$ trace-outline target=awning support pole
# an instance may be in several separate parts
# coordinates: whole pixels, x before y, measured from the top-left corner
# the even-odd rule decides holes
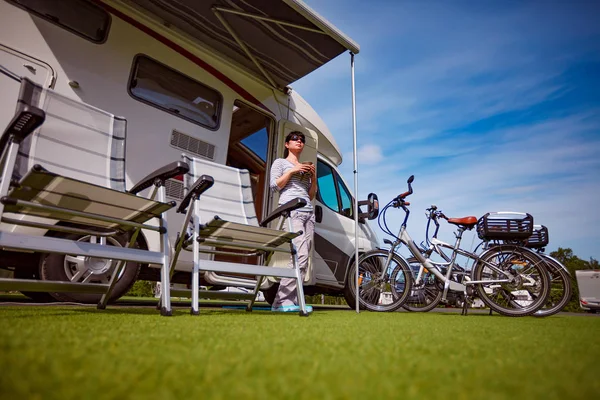
[[[355,261],[356,269],[355,267],[356,275],[355,273],[356,292],[355,297],[356,313],[360,313],[359,308],[359,270],[358,266],[359,252],[359,245],[358,234],[359,230],[358,217],[358,170],[357,166],[358,162],[357,155],[357,143],[356,120],[355,80],[354,61],[355,53],[350,52],[351,60],[351,78],[352,100],[352,116],[353,138],[353,152],[354,160],[353,165],[354,171],[354,211],[355,233]]]

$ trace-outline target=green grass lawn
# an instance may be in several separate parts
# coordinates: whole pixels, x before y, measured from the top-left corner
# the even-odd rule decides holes
[[[28,307],[0,306],[0,398],[7,399],[205,399],[210,398],[233,399],[305,398],[316,399],[378,398],[427,399],[593,399],[600,393],[600,318],[589,317],[555,316],[546,319],[512,318],[474,314],[465,317],[452,313],[374,313],[333,310],[317,311],[307,319],[294,315],[274,315],[266,311],[245,312],[240,310],[202,309],[199,317],[190,316],[187,310],[179,309],[172,318],[159,317],[154,309],[111,308],[101,311],[85,307]]]

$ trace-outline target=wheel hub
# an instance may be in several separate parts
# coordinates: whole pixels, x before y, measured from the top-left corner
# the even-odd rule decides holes
[[[523,287],[523,278],[519,275],[517,275],[512,277],[510,282],[505,285],[505,289],[507,289],[511,291],[521,290]]]
[[[103,259],[91,257],[86,257],[84,265],[91,273],[95,275],[99,275],[107,273],[111,268],[112,264],[112,260],[108,259]]]

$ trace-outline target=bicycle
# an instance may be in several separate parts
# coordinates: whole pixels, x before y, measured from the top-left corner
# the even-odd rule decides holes
[[[477,217],[447,218],[448,222],[457,226],[455,246],[443,242],[438,239],[432,239],[430,247],[423,254],[407,232],[407,224],[410,213],[408,206],[411,204],[404,199],[413,193],[412,185],[414,175],[407,180],[408,190],[390,201],[382,210],[378,218],[381,229],[387,234],[395,238],[393,242],[386,238],[383,242],[391,246],[389,250],[379,249],[364,253],[353,267],[358,265],[360,278],[369,271],[378,271],[379,276],[387,276],[392,260],[396,266],[389,277],[391,297],[390,303],[386,304],[386,311],[400,308],[407,300],[411,291],[413,278],[408,261],[396,252],[397,248],[403,244],[408,248],[415,260],[443,286],[442,300],[447,299],[449,291],[461,293],[464,297],[463,315],[467,312],[466,306],[476,294],[491,309],[505,316],[524,316],[533,314],[542,307],[548,297],[550,282],[545,265],[533,251],[520,246],[509,244],[499,244],[488,249],[479,255],[460,249],[463,231],[473,229],[478,223]],[[488,239],[530,237],[533,222],[532,218],[525,221],[502,221],[507,225],[491,223],[483,228]],[[369,310],[381,311],[381,292],[371,296],[371,291],[363,290],[362,282],[359,278],[359,303]],[[386,213],[390,207],[402,209],[406,214],[398,235],[394,235],[387,226]],[[470,275],[454,271],[457,254],[474,260],[474,266]],[[430,257],[436,247],[452,249],[452,255],[449,262],[434,262]],[[423,274],[418,274],[414,285],[419,285]],[[398,287],[394,287],[397,274],[401,274]],[[442,275],[441,268],[446,268],[446,273]]]

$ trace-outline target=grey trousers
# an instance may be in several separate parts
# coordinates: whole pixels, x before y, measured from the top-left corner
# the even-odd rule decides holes
[[[303,234],[292,240],[297,250],[298,264],[301,274],[303,280],[305,277],[308,265],[308,259],[312,245],[314,233],[315,218],[313,212],[309,212],[293,211],[290,216],[294,232],[302,230]],[[296,280],[292,278],[282,278],[280,282],[278,291],[274,301],[273,306],[281,306],[298,305],[297,291],[296,284]],[[293,262],[291,258],[288,267],[293,269]]]

